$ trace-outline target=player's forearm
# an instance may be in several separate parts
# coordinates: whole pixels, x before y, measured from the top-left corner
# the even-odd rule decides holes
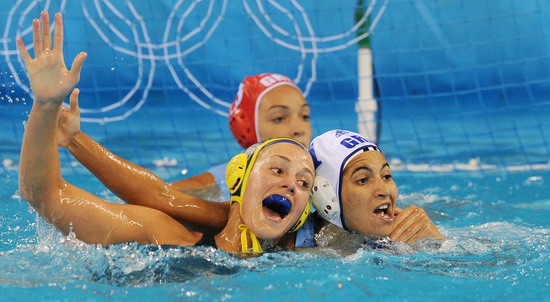
[[[148,170],[121,158],[104,147],[84,133],[80,131],[71,141],[67,148],[80,163],[81,163],[91,172],[106,186],[114,193],[122,199],[130,203],[144,205],[154,202],[167,191],[169,185]]]
[[[42,201],[47,200],[46,194],[57,187],[61,178],[55,133],[57,124],[57,120],[60,104],[52,103],[41,104],[35,102],[32,107],[30,116],[26,125],[22,143],[19,172],[19,191],[22,197],[26,199],[33,207],[40,209]]]
[[[225,203],[210,202],[181,193],[159,178],[148,170],[132,163],[117,156],[83,133],[79,132],[72,140],[67,149],[104,184],[114,193],[126,202],[149,207],[159,210],[187,224],[205,228],[218,230],[222,228],[227,220],[228,207]]]

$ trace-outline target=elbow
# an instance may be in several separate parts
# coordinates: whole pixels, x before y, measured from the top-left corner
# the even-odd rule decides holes
[[[32,191],[28,182],[25,181],[25,180],[20,173],[18,185],[18,193],[23,199],[27,200],[31,199],[31,191]]]
[[[47,197],[49,196],[51,197],[52,190],[39,185],[35,183],[23,181],[20,179],[19,181],[18,194],[25,200],[34,208],[38,210],[42,205],[43,201],[51,199]]]
[[[30,196],[27,189],[26,188],[26,187],[19,185],[18,192],[18,193],[21,197],[22,198],[26,200],[29,200],[29,196]]]
[[[22,198],[28,202],[32,207],[37,208],[37,206],[40,202],[38,196],[42,195],[41,194],[37,188],[33,188],[33,186],[31,185],[23,184],[20,182],[19,184],[18,193],[21,197]]]

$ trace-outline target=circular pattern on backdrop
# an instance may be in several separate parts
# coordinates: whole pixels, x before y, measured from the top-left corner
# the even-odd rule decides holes
[[[113,75],[112,79],[108,79],[117,93],[112,93],[107,97],[99,96],[100,104],[91,105],[86,94],[81,94],[81,120],[86,122],[107,122],[123,120],[141,108],[145,103],[154,82],[158,62],[164,62],[177,87],[189,96],[192,101],[218,114],[226,116],[230,103],[221,99],[206,87],[211,79],[203,79],[185,61],[186,56],[207,45],[216,29],[224,26],[223,20],[226,16],[228,0],[196,0],[192,1],[176,0],[166,19],[158,18],[151,7],[134,5],[133,1],[113,2],[108,0],[80,1],[80,6],[75,2],[64,0],[52,1],[22,0],[16,2],[9,12],[0,51],[5,56],[10,72],[16,75],[24,66],[15,48],[14,37],[19,36],[28,41],[32,40],[32,20],[37,9],[49,11],[69,12],[72,19],[81,17],[109,50],[101,49],[86,50],[108,54],[100,58],[103,66],[94,66],[94,74],[124,73],[124,78]],[[376,1],[372,0],[357,23],[346,31],[318,37],[308,12],[295,0],[290,0],[283,3],[258,0],[242,0],[244,8],[268,41],[295,52],[298,63],[294,75],[289,75],[302,89],[306,97],[316,79],[317,71],[316,65],[320,54],[341,50],[354,44],[371,32],[384,10],[387,0],[383,3],[376,16],[371,15]],[[358,29],[365,26],[368,15],[372,17],[368,32],[358,36]],[[93,74],[88,75],[85,71],[82,75],[82,83],[94,83]],[[25,92],[30,93],[29,87],[15,75],[15,81]],[[96,95],[111,87],[92,87]],[[238,45],[227,45],[238,49]],[[78,41],[82,44],[87,41]]]

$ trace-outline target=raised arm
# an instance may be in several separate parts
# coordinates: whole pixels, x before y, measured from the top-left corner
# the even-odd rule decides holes
[[[43,12],[40,19],[33,20],[33,27],[34,49],[35,59],[31,58],[21,38],[16,39],[19,51],[26,66],[34,98],[33,105],[23,140],[21,155],[20,172],[20,192],[36,209],[38,205],[33,202],[40,202],[43,195],[59,185],[59,180],[61,176],[57,151],[55,133],[59,109],[62,102],[79,80],[80,72],[86,53],[80,53],[74,60],[72,70],[68,71],[64,63],[62,48],[63,42],[63,35],[61,14],[54,17],[56,23],[53,49],[51,43],[49,17],[47,13]]]
[[[21,153],[19,176],[19,192],[39,214],[65,234],[73,231],[79,239],[88,243],[103,244],[132,241],[147,244],[174,244],[186,246],[195,244],[202,236],[198,233],[192,233],[179,223],[162,212],[149,208],[131,205],[110,204],[93,195],[66,182],[61,175],[56,139],[56,128],[62,101],[78,82],[81,68],[87,54],[81,53],[76,57],[70,71],[65,67],[62,50],[63,42],[62,17],[56,13],[55,20],[54,43],[52,48],[50,34],[49,15],[43,11],[40,20],[33,20],[33,34],[35,50],[35,59],[31,58],[22,40],[17,38],[17,45],[27,69],[34,97],[34,103],[25,130]],[[73,101],[77,98],[79,90],[75,90],[71,96]]]

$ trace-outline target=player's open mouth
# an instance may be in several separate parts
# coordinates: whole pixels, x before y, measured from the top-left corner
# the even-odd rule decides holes
[[[391,206],[391,204],[390,203],[386,203],[379,206],[374,210],[374,214],[381,219],[382,219],[389,222],[393,221],[394,217],[393,213],[390,212]]]

